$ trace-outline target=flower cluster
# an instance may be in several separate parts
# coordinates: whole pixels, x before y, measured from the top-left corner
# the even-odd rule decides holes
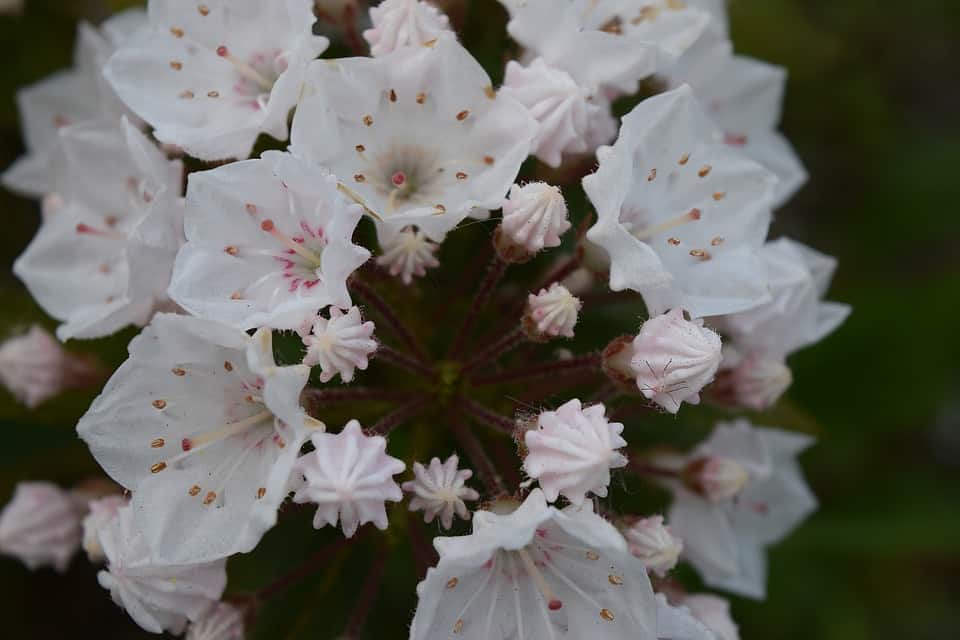
[[[772,215],[807,178],[778,126],[785,70],[732,53],[722,1],[505,0],[509,55],[500,89],[458,37],[467,25],[422,0],[385,0],[367,11],[356,2],[148,0],[148,7],[80,28],[76,67],[20,91],[27,154],[2,175],[5,186],[43,201],[43,224],[13,269],[66,339],[96,339],[136,325],[128,353],[76,429],[114,485],[66,490],[47,483],[22,483],[0,517],[0,550],[34,566],[64,570],[78,549],[103,567],[98,581],[141,628],[198,638],[238,639],[265,600],[323,567],[312,561],[256,592],[225,595],[227,557],[255,551],[266,531],[307,504],[315,528],[340,528],[329,557],[404,520],[383,544],[409,541],[421,578],[410,640],[544,638],[732,640],[740,636],[724,598],[688,591],[668,575],[680,561],[690,563],[710,587],[756,598],[766,595],[766,553],[817,506],[795,459],[813,439],[731,415],[691,450],[630,440],[638,423],[664,412],[682,417],[703,401],[728,414],[773,407],[793,379],[786,358],[837,329],[850,310],[824,299],[835,261],[788,238],[767,239]],[[98,381],[98,367],[37,328],[0,346],[0,380],[28,406]],[[383,576],[383,558],[375,558],[343,637],[358,637]],[[660,504],[621,508],[612,473],[660,492]],[[403,427],[417,433],[397,446],[391,436]]]

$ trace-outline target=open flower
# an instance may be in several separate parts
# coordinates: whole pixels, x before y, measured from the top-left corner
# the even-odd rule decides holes
[[[147,631],[158,634],[167,631],[176,635],[181,633],[189,621],[197,620],[219,599],[225,588],[227,579],[224,559],[198,564],[156,564],[151,556],[151,548],[146,538],[134,522],[134,507],[124,507],[117,512],[110,524],[100,532],[100,542],[107,561],[106,569],[99,572],[97,577],[101,586],[109,591],[114,602],[126,611],[137,624]]]
[[[605,85],[625,93],[635,93],[639,80],[665,67],[696,41],[708,23],[708,14],[675,0],[629,0],[625,2],[600,2],[596,0],[500,0],[511,16],[507,29],[513,39],[553,66],[567,71],[581,86],[594,87]]]
[[[766,547],[781,540],[816,508],[816,500],[805,482],[795,458],[813,442],[808,436],[773,429],[753,427],[746,419],[718,424],[711,437],[684,458],[677,461],[686,478],[686,482],[666,481],[675,496],[668,515],[672,531],[685,541],[683,555],[700,573],[707,584],[753,598],[764,598],[766,587]],[[671,466],[671,460],[661,460],[657,466]]]
[[[671,604],[663,593],[656,593],[657,615],[657,640],[733,640],[719,636],[715,636],[713,632],[694,616],[688,608]]]
[[[319,62],[310,67],[307,98],[300,104],[294,120],[291,152],[329,168],[340,180],[343,188],[379,222],[381,240],[413,224],[431,239],[438,241],[475,209],[498,209],[528,154],[537,125],[524,107],[508,96],[498,95],[480,64],[451,37],[442,37],[430,46],[406,47],[379,58],[347,58],[332,64]]]
[[[289,113],[298,99],[307,65],[326,49],[328,40],[312,33],[315,20],[312,0],[289,0],[282,2],[263,2],[259,0],[236,0],[203,4],[175,0],[149,0],[149,28],[116,52],[104,72],[119,97],[153,127],[158,140],[181,147],[189,154],[207,161],[248,157],[260,132],[281,140],[287,139]]]
[[[60,339],[104,337],[130,324],[144,326],[158,309],[170,306],[166,293],[176,252],[182,243],[182,200],[180,196],[183,169],[180,161],[168,161],[162,152],[125,119],[120,126],[95,122],[67,128],[60,132],[60,154],[54,189],[61,201],[54,215],[48,215],[34,239],[14,265],[14,270],[43,309],[63,323],[56,332]]]
[[[80,525],[82,513],[75,500],[69,493],[52,484],[44,482],[20,482],[16,487],[11,501],[0,512],[0,553],[18,558],[31,570],[49,566],[63,573],[80,546],[82,534]]]
[[[513,638],[577,638],[654,640],[656,636],[656,604],[644,566],[629,554],[624,540],[611,525],[588,509],[570,507],[561,511],[548,506],[541,490],[534,490],[516,510],[503,514],[508,504],[494,505],[494,511],[475,512],[473,534],[460,537],[434,538],[441,559],[417,587],[419,602],[410,633],[411,640],[432,640],[454,636],[466,640],[507,640]]]
[[[599,171],[583,179],[583,186],[597,210],[598,220],[586,236],[605,250],[610,258],[610,287],[615,290],[631,289],[641,292],[652,316],[674,307],[682,307],[695,317],[732,313],[754,307],[769,299],[764,269],[757,254],[766,236],[776,178],[768,171],[717,140],[717,134],[694,99],[688,86],[644,101],[626,116],[616,144],[598,149]]]
[[[339,522],[346,538],[352,537],[361,524],[371,522],[382,531],[388,527],[385,501],[399,502],[403,496],[401,489],[391,477],[404,471],[405,463],[386,454],[386,440],[381,436],[365,436],[357,420],[351,420],[339,434],[316,433],[310,438],[315,450],[299,458],[294,471],[302,477],[302,481],[294,481],[296,489],[294,501],[298,503],[312,502],[318,505],[313,522],[314,527],[319,529],[327,525],[335,526]]]
[[[240,162],[190,176],[185,227],[187,242],[177,257],[170,288],[171,297],[191,313],[242,329],[265,327],[295,330],[329,304],[348,309],[352,305],[345,279],[369,258],[369,251],[352,243],[352,235],[363,212],[338,192],[336,179],[317,166],[282,152],[267,152],[262,159]]]
[[[106,83],[101,74],[104,65],[117,46],[128,40],[146,21],[146,14],[137,8],[116,14],[104,22],[97,28],[83,21],[78,27],[73,68],[61,71],[18,91],[17,99],[27,153],[6,170],[0,179],[5,187],[31,197],[42,197],[55,187],[52,170],[57,155],[58,131],[68,126],[99,120],[109,122],[130,114]]]
[[[537,428],[525,432],[525,444],[529,452],[524,461],[525,472],[538,480],[548,501],[553,502],[562,494],[575,505],[581,505],[589,492],[605,498],[610,480],[610,469],[624,467],[628,459],[617,450],[628,444],[620,435],[624,426],[619,423],[610,423],[605,416],[605,408],[601,403],[583,408],[579,400],[572,399],[554,411],[541,412],[537,420]]]
[[[439,514],[442,527],[447,530],[452,526],[454,515],[464,520],[470,520],[470,514],[464,502],[479,499],[479,493],[465,484],[474,474],[470,469],[458,470],[459,458],[454,454],[441,463],[439,458],[433,458],[428,466],[415,462],[413,466],[415,480],[405,482],[402,486],[403,491],[415,494],[409,505],[410,511],[423,510],[425,523],[431,523]]]
[[[178,564],[204,561],[251,550],[276,520],[278,506],[286,496],[289,477],[300,448],[308,433],[324,426],[303,412],[298,400],[310,371],[303,365],[283,367],[274,365],[271,333],[265,329],[251,337],[240,331],[191,317],[160,314],[130,345],[130,358],[118,370],[76,428],[100,464],[119,483],[133,492],[132,507],[136,524],[158,560]]]
[[[377,348],[377,343],[372,338],[375,327],[373,322],[363,322],[358,307],[351,307],[346,313],[336,307],[330,307],[329,318],[319,317],[314,321],[311,334],[303,337],[303,341],[307,348],[307,353],[303,363],[309,366],[321,365],[320,382],[328,382],[338,374],[345,383],[353,380],[356,369],[365,370],[368,365],[368,358]]]
[[[450,33],[448,17],[430,3],[417,0],[385,0],[378,5],[370,9],[372,28],[365,30],[363,36],[371,46],[371,55],[375,57],[386,55],[399,48],[410,46],[425,46],[434,41],[442,35]]]

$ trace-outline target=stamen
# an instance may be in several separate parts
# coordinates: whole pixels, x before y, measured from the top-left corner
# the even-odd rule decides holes
[[[658,234],[668,230],[682,225],[688,222],[699,220],[701,217],[701,210],[694,208],[688,212],[670,220],[664,222],[633,233],[638,240],[647,240]]]
[[[274,83],[254,69],[254,68],[231,55],[228,48],[222,44],[216,49],[217,55],[225,59],[231,63],[242,76],[256,83],[266,92],[272,91]]]
[[[294,252],[310,262],[315,268],[319,268],[322,264],[319,256],[315,253],[276,229],[274,222],[269,219],[261,222],[261,229],[271,235]]]
[[[181,444],[184,451],[187,452],[225,439],[249,429],[268,420],[272,419],[273,414],[268,411],[264,411],[239,421],[227,424],[217,429],[205,433],[195,438],[184,438]]]
[[[559,610],[562,606],[562,601],[556,597],[556,595],[547,582],[543,575],[536,566],[526,549],[519,549],[517,552],[528,573],[534,581],[543,596],[544,600],[548,603],[548,608],[552,611]]]

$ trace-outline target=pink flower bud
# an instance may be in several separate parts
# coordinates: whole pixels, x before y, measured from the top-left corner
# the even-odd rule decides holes
[[[31,409],[67,389],[84,388],[101,379],[103,373],[91,358],[67,352],[55,338],[37,324],[26,333],[6,340],[0,347],[0,382],[22,403]]]
[[[742,465],[731,459],[714,455],[708,455],[703,457],[697,458],[688,463],[682,474],[686,486],[712,502],[718,502],[729,499],[737,495],[745,486],[749,479],[748,473]]]
[[[554,282],[549,289],[543,289],[537,294],[530,294],[522,322],[523,328],[529,338],[534,341],[543,342],[562,336],[569,338],[574,337],[574,330],[582,304],[580,300],[574,296],[562,285]]]
[[[515,184],[511,188],[509,197],[503,204],[503,219],[495,243],[499,255],[505,259],[513,258],[512,262],[523,262],[545,248],[558,247],[561,243],[560,236],[570,228],[567,205],[559,188],[542,182],[535,182],[522,186]]]
[[[710,390],[710,398],[725,406],[763,411],[773,406],[790,386],[793,379],[791,371],[781,357],[769,357],[762,354],[750,354],[732,359],[725,352],[724,359],[724,366]],[[731,359],[735,364],[729,367],[726,366]]]
[[[654,572],[661,577],[676,566],[683,548],[682,540],[674,536],[668,527],[663,524],[663,516],[658,515],[638,520],[623,532],[624,536],[628,543],[630,552],[641,561],[648,570]]]
[[[636,384],[644,395],[671,413],[677,413],[682,402],[699,404],[699,391],[712,381],[721,360],[721,338],[713,331],[704,327],[701,319],[687,320],[681,309],[676,308],[667,313],[650,319],[644,323],[633,344],[634,353],[631,365],[636,376]]]
[[[81,512],[69,493],[52,484],[44,482],[24,482],[17,485],[12,499],[0,513],[0,552],[19,558],[30,570],[50,565],[60,572],[65,571],[71,558],[81,545]]]

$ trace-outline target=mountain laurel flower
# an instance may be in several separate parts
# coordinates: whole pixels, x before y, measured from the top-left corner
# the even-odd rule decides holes
[[[637,3],[607,3],[579,0],[500,0],[511,16],[506,30],[514,40],[555,67],[565,70],[582,86],[593,87],[606,85],[624,93],[636,93],[640,80],[666,67],[696,41],[709,21],[708,14],[674,0],[651,0],[642,7]]]
[[[405,47],[378,58],[346,58],[333,65],[319,62],[311,66],[304,97],[294,118],[291,151],[328,168],[341,179],[341,189],[360,203],[377,222],[381,240],[412,224],[434,241],[439,241],[475,209],[498,209],[527,156],[537,124],[523,106],[508,96],[497,94],[481,65],[451,36],[445,36],[429,47]]]
[[[663,481],[673,491],[674,499],[667,515],[672,531],[684,540],[683,555],[699,572],[708,585],[760,600],[766,593],[766,548],[782,539],[816,508],[817,503],[803,477],[795,458],[813,442],[809,436],[772,429],[755,427],[743,419],[728,423],[719,423],[710,438],[678,462],[680,475],[689,478],[692,471],[704,472],[710,464],[722,459],[727,468],[714,472],[712,481],[725,486],[727,495],[735,494],[735,499],[718,499],[722,496],[692,490],[682,481]],[[739,491],[730,491],[739,484]]]
[[[261,159],[239,162],[190,176],[185,227],[187,242],[176,258],[169,295],[188,312],[242,329],[260,328],[297,329],[328,304],[350,309],[351,301],[345,280],[371,256],[368,250],[352,243],[352,237],[363,211],[339,193],[336,179],[322,168],[283,152],[266,152]]]
[[[631,553],[641,561],[647,569],[662,577],[676,566],[683,548],[682,540],[673,535],[669,528],[665,526],[663,516],[657,515],[637,520],[629,525],[623,532]]]
[[[573,295],[562,285],[554,282],[548,289],[542,289],[538,294],[529,294],[526,307],[522,321],[522,327],[528,338],[536,342],[544,342],[561,336],[572,339],[582,305],[581,300]]]
[[[410,640],[431,640],[454,637],[470,640],[507,640],[511,638],[575,638],[655,640],[656,636],[656,604],[644,565],[628,553],[626,542],[613,526],[587,508],[559,510],[549,506],[540,490],[535,488],[513,512],[504,513],[511,505],[494,503],[492,511],[475,512],[472,535],[435,538],[434,545],[439,553],[439,563],[417,587],[419,601],[410,632]]]
[[[370,9],[371,28],[364,31],[363,36],[370,45],[371,56],[378,57],[388,54],[400,48],[412,46],[428,46],[443,35],[451,33],[447,16],[430,3],[417,0],[385,0],[378,5]]]
[[[202,6],[173,0],[148,0],[149,29],[117,50],[103,71],[115,92],[134,112],[153,127],[157,140],[183,148],[187,153],[202,160],[247,159],[260,132],[280,140],[287,139],[289,112],[297,103],[308,64],[328,47],[328,39],[313,35],[313,0],[293,0],[265,3],[260,0],[239,0]]]
[[[715,382],[709,389],[709,395],[712,400],[721,405],[736,408],[745,408],[757,411],[763,411],[773,407],[791,385],[793,381],[792,371],[781,356],[770,355],[762,352],[741,354],[733,347],[724,349],[723,361]]]
[[[14,271],[45,311],[63,323],[56,332],[60,339],[104,337],[128,325],[144,326],[157,310],[171,307],[167,294],[174,258],[183,241],[182,162],[170,160],[127,120],[115,124],[98,121],[65,128],[60,133],[59,158],[54,178],[55,191],[64,204],[44,221],[36,236],[14,265]]]
[[[244,640],[245,632],[244,611],[236,606],[221,601],[208,608],[199,618],[188,625],[184,640]]]
[[[617,450],[628,444],[621,436],[623,424],[608,422],[603,404],[596,404],[584,408],[579,400],[572,399],[554,411],[542,411],[537,420],[537,427],[526,432],[524,441],[528,452],[523,464],[524,471],[532,478],[537,479],[548,501],[553,503],[561,494],[576,506],[582,505],[587,493],[606,498],[610,478],[610,469],[625,467],[628,459]]]
[[[561,243],[560,236],[571,227],[568,217],[567,205],[559,188],[542,182],[534,182],[521,186],[516,184],[511,187],[509,197],[503,202],[503,218],[501,227],[508,240],[529,254],[535,254],[545,248],[559,247]]]
[[[294,471],[303,481],[294,481],[296,491],[293,500],[298,503],[316,503],[318,507],[313,520],[313,526],[318,529],[328,525],[336,526],[339,521],[345,537],[352,538],[360,525],[370,522],[383,531],[388,525],[385,502],[400,502],[403,497],[401,489],[391,477],[404,471],[406,466],[403,462],[386,454],[386,440],[381,436],[366,436],[357,420],[351,420],[339,434],[315,433],[311,439],[315,450],[298,459]]]
[[[120,508],[129,503],[127,498],[121,495],[113,494],[90,501],[88,505],[88,511],[82,522],[82,548],[86,553],[89,561],[93,563],[103,563],[106,559],[100,540],[100,533],[103,528],[110,525]]]
[[[718,636],[693,615],[689,608],[682,606],[676,606],[670,603],[664,593],[656,593],[657,613],[657,638],[665,640],[725,640]]]
[[[586,236],[605,250],[610,259],[610,287],[616,291],[632,289],[641,293],[652,316],[680,306],[696,317],[733,313],[756,306],[770,300],[764,268],[758,253],[768,232],[776,176],[716,139],[718,134],[697,103],[687,86],[644,100],[625,117],[615,145],[598,149],[598,172],[583,178],[583,186],[599,217]]]
[[[438,244],[433,242],[421,231],[412,227],[408,227],[395,234],[381,238],[382,254],[376,261],[379,266],[386,268],[391,276],[398,277],[406,285],[410,285],[415,277],[423,277],[428,269],[435,268],[441,265],[435,255],[439,248]]]
[[[97,577],[101,586],[109,591],[114,602],[126,611],[141,628],[152,633],[170,632],[175,635],[182,633],[188,622],[200,619],[212,604],[220,599],[227,581],[224,559],[198,564],[157,564],[151,556],[151,548],[140,529],[133,522],[133,507],[124,507],[117,512],[109,525],[103,528],[100,534],[100,542],[107,561],[106,569],[99,572]]]
[[[442,527],[447,530],[452,526],[454,515],[464,520],[469,520],[471,515],[464,502],[479,500],[479,493],[465,484],[474,474],[470,469],[458,469],[459,459],[454,453],[443,462],[438,458],[434,457],[427,466],[415,461],[413,468],[416,479],[402,483],[403,491],[414,494],[409,505],[409,511],[424,511],[424,521],[429,524],[439,515]]]
[[[740,640],[739,628],[731,616],[729,601],[716,595],[703,593],[696,593],[683,596],[681,600],[681,606],[686,608],[692,615],[711,631],[715,640]]]
[[[21,482],[16,485],[12,499],[0,512],[0,553],[17,558],[32,570],[44,567],[52,567],[59,572],[64,572],[80,546],[82,534],[81,525],[82,512],[71,494],[50,483],[42,482]]]
[[[320,381],[326,383],[338,374],[344,383],[352,382],[356,369],[367,370],[368,358],[377,348],[377,343],[372,337],[375,327],[372,321],[363,322],[359,308],[354,306],[345,312],[335,306],[329,309],[329,318],[318,317],[313,323],[312,333],[303,337],[303,341],[307,348],[307,353],[303,361],[304,365],[321,367]]]
[[[682,403],[699,404],[701,390],[712,381],[721,361],[721,339],[715,332],[703,326],[703,319],[686,320],[683,310],[676,308],[669,312],[649,319],[642,326],[633,343],[631,366],[636,378],[636,384],[643,395],[671,413],[676,413]]]
[[[590,128],[598,126],[598,121],[604,117],[607,106],[602,100],[596,100],[588,89],[579,85],[567,72],[550,66],[540,57],[526,67],[515,61],[508,62],[501,94],[509,95],[525,106],[537,121],[538,129],[533,141],[533,153],[548,166],[556,168],[561,165],[564,154],[581,154],[591,151],[590,138]]]
[[[262,330],[253,335],[193,317],[161,314],[129,345],[130,358],[117,370],[76,429],[105,471],[134,494],[130,505],[134,520],[157,562],[184,564],[205,561],[253,549],[265,532],[275,524],[279,505],[287,496],[287,482],[300,449],[309,434],[324,426],[304,413],[298,400],[311,371],[305,365],[277,366],[274,361],[271,331]]]
[[[91,357],[71,353],[65,350],[57,340],[39,325],[33,325],[26,333],[8,338],[0,346],[0,383],[12,393],[19,402],[32,409],[68,389],[81,389],[94,386],[106,377],[99,364]]]
[[[83,22],[78,26],[74,57],[74,67],[60,71],[32,85],[18,91],[16,96],[27,152],[0,176],[3,186],[27,196],[38,198],[47,194],[54,188],[53,172],[59,144],[59,132],[69,126],[91,122],[100,119],[109,120],[132,115],[115,95],[101,75],[102,68],[116,47],[135,34],[146,21],[146,14],[141,9],[131,9],[117,14],[104,21],[99,28]]]

